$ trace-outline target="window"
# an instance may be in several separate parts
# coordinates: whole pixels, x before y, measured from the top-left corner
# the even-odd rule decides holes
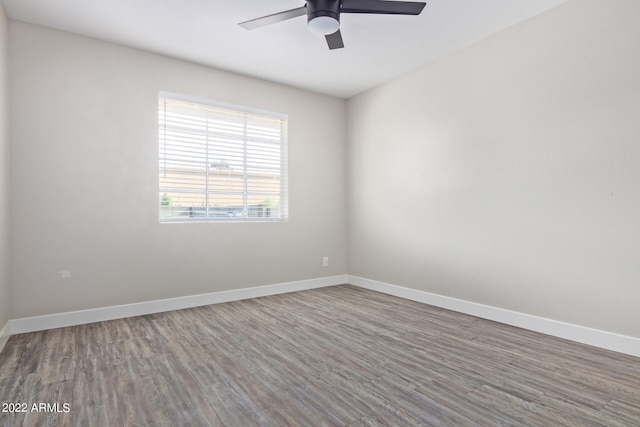
[[[160,181],[159,202],[160,222],[208,221],[255,221],[286,220],[288,216],[287,193],[287,116],[279,114],[264,112],[161,93],[159,100],[159,137]]]

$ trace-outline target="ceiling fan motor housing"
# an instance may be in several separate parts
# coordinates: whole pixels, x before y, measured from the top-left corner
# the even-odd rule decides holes
[[[340,0],[308,0],[306,4],[307,12],[307,18],[308,22],[318,17],[324,16],[333,18],[339,22],[340,12]]]

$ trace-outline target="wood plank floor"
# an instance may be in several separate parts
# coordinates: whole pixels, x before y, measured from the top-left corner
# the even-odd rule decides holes
[[[402,426],[406,425],[495,426],[640,426],[640,359],[586,346],[362,289],[345,285],[333,287],[13,336],[0,355],[0,402],[28,403],[27,413],[0,413],[0,426],[115,426]],[[60,412],[31,411],[33,403],[58,403]],[[65,414],[64,403],[70,404]]]

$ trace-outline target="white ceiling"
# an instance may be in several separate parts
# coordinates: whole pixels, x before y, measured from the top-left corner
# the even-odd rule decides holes
[[[323,37],[312,33],[306,27],[306,17],[300,17],[249,32],[238,26],[239,22],[304,5],[304,0],[1,0],[10,18],[134,47],[338,97],[347,98],[467,46],[487,36],[565,2],[567,0],[427,0],[427,5],[420,16],[410,16],[342,14],[340,26],[346,48],[330,51]]]

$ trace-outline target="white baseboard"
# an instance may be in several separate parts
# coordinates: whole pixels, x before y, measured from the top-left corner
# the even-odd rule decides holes
[[[328,277],[218,292],[130,304],[10,320],[0,331],[0,352],[6,343],[10,335],[84,324],[214,304],[331,286],[347,283],[360,287],[478,317],[618,352],[640,357],[640,339],[508,310],[394,285],[350,275],[341,275]]]
[[[10,320],[10,333],[15,334],[38,331],[136,316],[234,301],[330,286],[347,283],[347,275],[335,276],[299,281],[218,292],[137,303],[55,314]]]
[[[598,347],[634,356],[640,357],[640,338],[632,337],[590,328],[504,309],[403,287],[377,281],[349,275],[347,280],[349,284],[403,298],[498,322]]]
[[[10,331],[11,321],[9,320],[0,330],[0,352],[1,352],[8,340],[11,334]]]

